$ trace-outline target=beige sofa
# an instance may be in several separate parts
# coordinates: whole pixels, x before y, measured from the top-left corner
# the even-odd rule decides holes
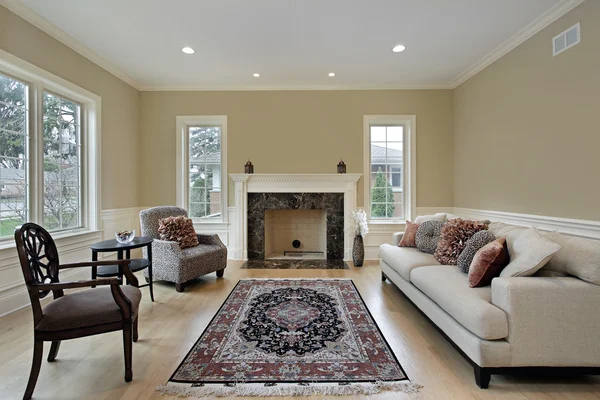
[[[600,285],[587,282],[574,276],[561,276],[552,270],[566,269],[584,274],[583,279],[591,280],[600,276],[600,271],[591,270],[600,264],[600,242],[550,232],[562,247],[535,277],[495,278],[489,287],[470,288],[467,275],[459,271],[456,266],[440,265],[432,255],[420,252],[417,248],[397,247],[403,233],[396,233],[391,244],[385,244],[380,247],[381,268],[383,282],[387,279],[397,286],[420,310],[463,354],[474,366],[476,382],[479,387],[488,388],[491,374],[507,374],[515,372],[555,373],[600,374]],[[497,237],[507,237],[509,254],[513,240],[527,228],[492,222],[489,229]],[[577,263],[586,264],[579,269]],[[551,265],[554,259],[559,265]]]

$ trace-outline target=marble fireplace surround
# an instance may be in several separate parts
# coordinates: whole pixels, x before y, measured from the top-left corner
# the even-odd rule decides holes
[[[262,234],[263,242],[261,246],[262,255],[256,252],[254,246],[249,250],[249,229],[256,229],[248,219],[249,205],[259,200],[266,201],[267,197],[263,195],[257,196],[253,194],[271,194],[269,204],[277,204],[276,199],[291,199],[296,194],[300,200],[285,200],[291,208],[296,206],[292,204],[306,204],[302,207],[311,207],[317,197],[321,198],[318,207],[323,207],[323,204],[333,202],[340,205],[335,207],[338,214],[339,224],[337,234],[343,234],[343,252],[341,246],[331,254],[337,258],[342,257],[346,260],[350,260],[352,242],[350,226],[351,213],[356,207],[357,182],[363,174],[229,174],[235,184],[235,217],[232,221],[234,234],[232,250],[233,259],[245,260],[249,258],[257,258],[264,257],[264,208],[263,213]],[[252,233],[252,244],[256,244],[255,237],[261,235]],[[343,211],[343,233],[341,230],[341,220],[339,216]],[[343,200],[338,197],[334,194],[343,194]],[[316,194],[330,194],[326,196],[313,196]],[[308,200],[307,195],[312,195],[312,200]],[[328,226],[330,212],[328,210]],[[328,243],[328,259],[330,249]],[[343,209],[339,209],[343,202]],[[262,205],[268,206],[267,202]]]

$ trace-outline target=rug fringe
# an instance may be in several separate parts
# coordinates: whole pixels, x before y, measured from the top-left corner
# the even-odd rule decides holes
[[[155,389],[163,395],[172,395],[180,397],[196,398],[209,397],[258,397],[281,396],[341,395],[368,395],[377,394],[385,391],[409,393],[418,393],[422,386],[411,382],[406,383],[402,382],[378,382],[370,384],[330,385],[300,386],[267,386],[252,384],[238,384],[233,387],[221,385],[197,387],[171,386],[160,386]]]

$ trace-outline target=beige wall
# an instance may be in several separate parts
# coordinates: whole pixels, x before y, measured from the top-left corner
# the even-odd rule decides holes
[[[417,114],[417,206],[447,206],[453,203],[452,160],[452,93],[448,90],[429,90],[405,91],[392,90],[388,91],[299,91],[141,92],[141,163],[140,192],[143,205],[175,204],[176,151],[175,146],[175,123],[177,115],[228,115],[228,173],[241,173],[246,162],[250,157],[257,173],[335,173],[340,156],[344,158],[349,173],[363,173],[363,116],[369,114]],[[363,206],[363,179],[359,182],[358,205]],[[229,204],[233,205],[234,195],[230,179],[229,190]]]
[[[600,124],[600,1],[588,0],[457,88],[454,93],[454,135],[455,139],[454,206],[562,217],[600,220],[600,185],[598,181],[600,170]],[[552,58],[552,37],[581,21],[582,39],[580,44]]]
[[[138,134],[139,92],[129,85],[14,14],[0,5],[0,48],[43,69],[101,96],[102,102],[102,209],[121,208],[139,206],[137,177],[138,169]]]

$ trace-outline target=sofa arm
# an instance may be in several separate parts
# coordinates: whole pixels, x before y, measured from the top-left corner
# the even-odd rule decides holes
[[[576,278],[516,277],[512,278],[497,278],[492,281],[492,303],[507,314],[509,333],[507,339],[511,347],[511,365],[516,366],[600,366],[600,344],[598,337],[600,330],[600,314],[597,309],[600,304],[600,286],[585,282]]]
[[[397,232],[392,234],[392,240],[391,244],[395,246],[398,246],[404,234],[404,232]]]

